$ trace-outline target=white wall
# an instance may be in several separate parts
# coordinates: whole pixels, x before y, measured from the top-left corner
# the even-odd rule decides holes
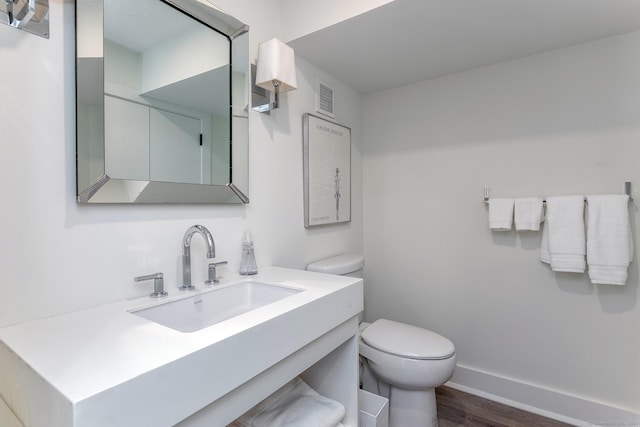
[[[206,27],[202,25],[171,39],[164,41],[142,53],[142,92],[149,92],[224,66],[228,64],[229,52],[229,45],[226,37],[212,32]],[[208,52],[204,56],[203,52]]]
[[[314,0],[281,0],[280,3],[283,26],[282,36],[284,41],[288,42],[356,16],[367,12],[395,0],[324,0],[320,1]]]
[[[334,81],[314,67],[301,61],[298,68],[299,89],[282,97],[283,108],[269,116],[252,112],[250,117],[251,161],[250,192],[251,204],[247,206],[185,205],[139,206],[78,206],[75,201],[74,5],[71,0],[52,0],[50,4],[51,38],[47,40],[0,24],[0,82],[0,97],[3,107],[0,113],[0,193],[3,198],[0,223],[0,327],[150,293],[152,283],[133,283],[133,276],[158,271],[164,272],[169,289],[174,292],[181,273],[179,267],[183,232],[192,224],[201,223],[210,229],[216,241],[218,260],[228,260],[230,265],[221,274],[235,274],[238,270],[241,252],[241,238],[246,227],[252,229],[259,268],[272,265],[300,268],[323,256],[348,250],[362,251],[361,179],[354,180],[354,218],[351,224],[312,230],[303,228],[302,167],[302,114],[314,110],[315,75],[325,80]],[[215,3],[251,26],[251,49],[254,56],[258,42],[279,35],[278,1],[224,0]],[[354,176],[361,177],[360,144],[360,98],[355,92],[335,82],[336,92],[341,101],[337,108],[337,118],[354,129]],[[200,238],[193,238],[194,282],[202,282],[206,274],[204,246]]]
[[[634,182],[636,202],[630,205],[635,239],[640,240],[637,233],[640,174],[640,32],[573,47],[365,96],[363,100],[364,158],[365,316],[368,320],[384,317],[415,324],[442,333],[454,342],[462,366],[640,413],[640,321],[638,259],[634,259],[626,287],[591,285],[586,275],[556,274],[539,261],[540,233],[489,232],[486,206],[482,203],[483,185],[490,185],[493,197],[517,197],[571,194],[622,193],[624,180]]]

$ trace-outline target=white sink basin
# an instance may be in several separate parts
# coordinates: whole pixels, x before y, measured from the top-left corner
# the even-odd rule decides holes
[[[301,290],[292,288],[250,281],[251,282],[242,282],[174,301],[168,302],[148,308],[132,311],[133,314],[182,332],[193,332],[242,314],[301,292]]]

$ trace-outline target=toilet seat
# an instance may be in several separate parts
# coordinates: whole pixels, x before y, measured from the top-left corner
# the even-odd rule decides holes
[[[383,352],[405,358],[421,360],[438,360],[450,358],[456,352],[453,343],[446,338],[438,334],[428,330],[414,326],[385,319],[379,319],[362,331],[361,336],[362,341],[368,345]]]

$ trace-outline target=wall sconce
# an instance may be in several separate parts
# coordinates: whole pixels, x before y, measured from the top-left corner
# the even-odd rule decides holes
[[[49,38],[49,0],[0,0],[0,23],[24,30],[42,37]]]
[[[257,64],[254,76],[255,80],[253,85],[252,104],[253,109],[257,111],[269,114],[269,111],[279,107],[279,94],[285,92],[296,89],[297,87],[294,50],[278,39],[275,38],[259,44]],[[270,93],[272,90],[275,94],[273,104],[270,100]]]

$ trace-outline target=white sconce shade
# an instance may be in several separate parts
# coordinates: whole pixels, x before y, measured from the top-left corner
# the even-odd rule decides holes
[[[256,85],[270,91],[274,90],[281,93],[296,89],[297,87],[294,50],[278,39],[274,38],[259,44],[256,75]]]

